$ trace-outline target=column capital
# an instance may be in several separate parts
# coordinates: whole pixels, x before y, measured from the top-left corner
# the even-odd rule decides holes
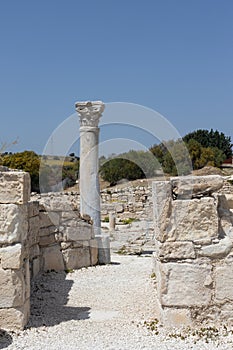
[[[75,105],[76,111],[78,112],[80,119],[80,126],[83,127],[98,127],[99,120],[104,110],[105,106],[103,102],[101,101],[87,101],[83,102],[76,102]]]

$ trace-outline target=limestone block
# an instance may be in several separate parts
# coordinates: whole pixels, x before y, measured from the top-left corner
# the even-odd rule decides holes
[[[29,219],[29,227],[28,238],[28,242],[29,246],[31,246],[38,243],[39,241],[39,229],[40,227],[39,216],[34,216],[30,218]]]
[[[182,199],[186,199],[193,198],[201,196],[209,195],[219,190],[223,185],[223,178],[218,175],[211,175],[207,176],[187,176],[175,177],[170,179],[172,187],[173,192],[177,198]]]
[[[156,273],[158,280],[158,295],[162,305],[165,306],[190,307],[195,306],[207,306],[211,300],[211,290],[209,286],[205,286],[205,282],[208,276],[211,276],[211,265],[203,264],[177,263],[157,263],[156,266],[157,270]]]
[[[121,204],[117,204],[115,208],[116,213],[123,213],[124,211],[124,206]]]
[[[61,212],[61,224],[62,224],[68,220],[70,220],[74,219],[76,221],[80,221],[80,212],[78,211],[70,210],[72,211],[67,211]]]
[[[172,198],[172,192],[171,185],[170,181],[154,181],[152,184],[152,189],[153,203],[155,207],[155,215],[156,217],[160,215],[163,211],[163,207],[165,203],[166,203],[168,199]]]
[[[40,226],[39,216],[35,216],[30,218],[29,219],[29,232],[34,234],[37,235],[38,235],[39,230]]]
[[[29,258],[32,259],[36,257],[40,256],[40,249],[38,244],[34,244],[34,245],[30,247],[29,252]]]
[[[15,244],[15,245],[2,248],[0,248],[0,257],[1,267],[4,269],[20,269],[22,265],[23,259],[24,257],[21,244]]]
[[[0,293],[0,308],[4,308],[21,306],[24,304],[25,300],[25,284],[24,277],[21,271],[7,270],[0,269],[0,286],[1,284]]]
[[[28,204],[28,217],[31,218],[31,217],[39,215],[39,202],[37,201],[30,201]]]
[[[30,300],[28,299],[24,304],[22,307],[16,308],[6,308],[0,309],[0,328],[1,328],[8,331],[23,330],[25,325],[27,324],[29,319],[30,313]]]
[[[48,236],[41,236],[40,239],[39,243],[40,247],[44,247],[52,244],[56,242],[55,238],[55,234],[52,234]]]
[[[63,271],[64,269],[64,263],[63,258],[59,245],[58,246],[57,244],[52,246],[41,249],[43,265],[43,270],[46,271],[52,270],[59,271]]]
[[[191,326],[193,323],[190,310],[189,309],[179,308],[180,309],[174,308],[169,308],[165,307],[162,313],[162,322],[165,327],[175,327],[179,328],[180,327]]]
[[[84,248],[68,249],[64,251],[63,252],[63,253],[66,269],[79,269],[79,268],[91,266],[90,251],[89,247],[82,247]]]
[[[63,194],[61,197],[61,195],[53,196],[54,195],[46,196],[42,196],[40,200],[40,205],[47,211],[57,212],[66,211],[70,211],[77,210],[78,208],[77,198],[73,196],[67,196]]]
[[[221,321],[225,321],[226,323],[226,321],[232,323],[233,321],[233,306],[232,302],[227,302],[223,305],[221,305],[221,310],[220,317],[218,314],[218,319],[219,317]]]
[[[40,227],[42,228],[52,226],[59,226],[60,218],[59,214],[56,212],[40,212],[39,216],[40,222]]]
[[[215,276],[215,297],[217,301],[229,300],[233,301],[233,262],[231,262],[231,263],[216,267]]]
[[[64,221],[63,220],[61,226],[77,227],[80,227],[80,223],[82,226],[82,223],[89,223],[90,219],[91,220],[90,216],[86,215],[85,214],[85,219],[83,220],[79,218],[76,218],[68,219]]]
[[[152,183],[152,189],[154,216],[155,231],[155,235],[158,240],[163,242],[166,238],[166,231],[170,221],[171,210],[172,200],[172,196],[171,185],[169,181],[156,181]]]
[[[21,242],[26,239],[28,232],[28,218],[27,207],[26,205],[6,204],[1,204],[0,207],[0,244],[8,244]]]
[[[55,226],[51,226],[49,227],[41,228],[39,231],[39,235],[40,237],[47,236],[54,234],[58,232],[58,228]]]
[[[61,226],[59,229],[59,230],[64,236],[64,240],[69,241],[89,240],[89,239],[93,238],[93,226],[85,222],[81,221],[76,227],[65,226]]]
[[[30,270],[29,259],[25,259],[27,260],[24,263],[24,272],[25,288],[25,298],[26,300],[30,298]]]
[[[201,256],[209,257],[213,259],[217,259],[226,257],[230,252],[233,246],[232,240],[228,237],[226,236],[225,238],[220,240],[219,243],[215,244],[207,245],[209,246],[204,246],[200,249],[199,254]]]
[[[217,206],[215,202],[214,198],[204,197],[200,199],[184,200],[176,200],[172,202],[172,211],[170,216],[170,220],[166,222],[166,227],[162,227],[164,231],[163,232],[163,237],[170,241],[193,241],[203,239],[216,238],[218,235],[218,219]]]
[[[196,255],[194,249],[193,243],[191,242],[181,242],[177,241],[179,242],[165,242],[161,244],[158,245],[158,249],[157,251],[158,257],[162,260],[184,259],[194,259]]]
[[[30,176],[28,173],[17,171],[9,171],[7,172],[1,172],[0,175],[0,203],[4,203],[5,204],[9,203],[16,204],[26,204],[30,199],[31,185],[30,180]]]
[[[228,208],[231,209],[233,209],[233,194],[225,194],[226,199],[228,204]]]

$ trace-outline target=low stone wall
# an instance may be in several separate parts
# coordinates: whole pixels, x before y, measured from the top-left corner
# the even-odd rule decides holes
[[[154,254],[155,270],[157,281],[156,286],[158,298],[159,319],[166,326],[175,326],[198,325],[204,322],[209,323],[233,322],[233,209],[231,199],[229,201],[226,195],[221,193],[224,183],[223,178],[219,176],[213,176],[193,177],[189,176],[169,179],[171,181],[153,182],[153,193],[155,224],[156,250]]]
[[[75,197],[55,194],[52,195],[38,196],[30,199],[30,175],[23,172],[10,171],[6,170],[0,173],[0,299],[0,328],[8,330],[22,329],[27,324],[30,314],[30,285],[31,279],[43,271],[54,270],[69,270],[98,264],[98,242],[94,236],[92,223],[88,217],[81,219]]]
[[[153,220],[152,186],[141,185],[133,187],[132,186],[121,188],[116,187],[105,189],[101,191],[101,219],[104,220],[111,213],[115,213],[118,219],[132,218],[146,220]],[[57,211],[61,210],[61,202],[65,201],[65,205],[70,207],[74,211],[79,211],[80,200],[80,196],[78,192],[57,192],[56,194],[52,193],[47,193],[33,196],[34,199],[42,203],[46,203],[46,210],[51,211]],[[52,208],[49,204],[51,199],[53,201]],[[53,210],[54,206],[56,210]]]
[[[101,191],[101,197],[102,201],[101,210],[101,217],[103,221],[110,213],[114,212],[119,219],[130,218],[140,219],[147,220],[152,220],[153,218],[152,186],[145,186],[140,186],[119,188],[115,187],[106,189]]]
[[[81,218],[78,207],[77,197],[71,194],[67,195],[62,193],[53,193],[55,194],[43,195],[38,196],[39,208],[39,221],[40,225],[39,234],[39,243],[41,254],[41,261],[43,270],[64,270],[76,269],[84,267],[95,265],[98,263],[98,247],[96,238],[94,238],[94,232],[92,223],[89,217]]]

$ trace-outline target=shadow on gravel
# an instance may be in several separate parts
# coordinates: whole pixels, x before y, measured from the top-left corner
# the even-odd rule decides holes
[[[0,349],[2,349],[6,348],[13,342],[12,338],[9,333],[8,333],[5,331],[1,329],[0,330]]]
[[[114,265],[121,265],[121,263],[119,262],[112,262],[109,264]]]
[[[44,273],[32,281],[31,290],[31,315],[26,328],[45,326],[53,326],[71,320],[84,320],[89,318],[90,311],[90,307],[74,307],[66,306],[69,299],[69,293],[73,284],[72,280],[66,278],[66,272],[47,272],[49,273]]]

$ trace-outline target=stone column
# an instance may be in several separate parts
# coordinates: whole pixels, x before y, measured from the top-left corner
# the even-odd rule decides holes
[[[99,180],[98,173],[99,169],[98,162],[99,127],[98,126],[101,115],[104,110],[104,104],[99,101],[94,102],[77,102],[75,106],[80,118],[80,178],[79,182],[80,186],[80,211],[81,215],[88,215],[92,218],[94,226],[95,234],[100,234],[100,201]]]
[[[95,237],[99,240],[99,263],[108,263],[110,259],[110,250],[108,238],[101,236],[101,227],[100,204],[99,171],[99,151],[98,147],[99,141],[99,120],[105,108],[104,103],[100,101],[96,101],[92,102],[77,102],[75,106],[80,118],[80,177],[79,181],[80,187],[80,212],[83,216],[88,215],[93,219]],[[102,257],[107,252],[107,257]]]
[[[115,231],[116,219],[116,217],[114,212],[109,212],[109,231],[111,232]]]

